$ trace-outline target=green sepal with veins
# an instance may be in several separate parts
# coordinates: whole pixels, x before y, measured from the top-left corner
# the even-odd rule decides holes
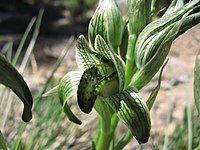
[[[136,88],[132,87],[130,87],[125,90],[121,92],[104,99],[113,109],[116,113],[120,120],[121,119],[123,121],[130,130],[135,138],[137,139],[138,143],[146,143],[148,140],[150,136],[151,123],[150,118],[149,110],[146,104],[141,96],[138,92]]]
[[[78,65],[84,69],[88,69],[96,65],[100,66],[98,68],[98,72],[103,76],[107,76],[115,71],[113,68],[112,62],[111,62],[104,57],[104,56],[100,54],[95,50],[90,47],[89,44],[83,35],[80,35],[77,41],[76,53],[77,61]]]
[[[88,69],[92,67],[95,64],[100,64],[100,58],[103,56],[98,55],[89,45],[89,44],[83,35],[80,35],[77,40],[76,50],[76,54],[77,60],[78,65],[84,69]]]
[[[199,23],[200,23],[200,5],[196,6],[195,6],[191,12],[186,18],[182,24],[179,31],[177,35],[177,37],[186,31]]]
[[[76,50],[78,59],[82,65],[83,68],[86,69],[90,68],[95,65],[99,65],[99,72],[97,72],[103,76],[108,76],[114,72],[116,70],[118,75],[119,81],[119,89],[122,90],[124,86],[125,78],[125,65],[122,59],[111,49],[109,47],[103,38],[99,35],[96,36],[95,41],[95,48],[91,48],[83,35],[82,35],[78,38]]]
[[[88,34],[89,40],[91,46],[94,47],[95,39],[98,34],[102,36],[111,49],[114,49],[116,53],[118,48],[121,44],[123,29],[123,22],[122,17],[120,13],[119,9],[115,0],[100,0],[97,8],[89,24]]]
[[[95,41],[95,48],[98,53],[103,56],[111,62],[114,66],[117,72],[119,80],[119,91],[123,90],[125,82],[125,65],[123,60],[115,53],[114,52],[113,50],[109,48],[104,39],[99,35],[97,35]]]
[[[58,87],[58,94],[60,102],[61,103],[63,112],[65,113],[69,120],[77,124],[81,124],[81,122],[72,112],[68,104],[68,102],[72,96],[76,94],[78,89],[78,85],[81,78],[81,73],[77,71],[73,71],[68,73],[62,78]]]

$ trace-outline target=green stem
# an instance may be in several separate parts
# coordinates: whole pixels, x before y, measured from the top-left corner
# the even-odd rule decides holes
[[[129,130],[128,133],[125,134],[122,138],[117,144],[115,147],[115,150],[121,150],[129,143],[133,136],[131,132]]]
[[[187,112],[187,116],[188,130],[188,150],[192,150],[192,139],[193,141],[192,136],[192,116],[191,112],[190,103],[189,99],[187,97],[187,107],[186,105]]]
[[[105,120],[100,117],[98,127],[96,138],[95,137],[96,150],[108,150],[110,146],[110,144],[114,137],[114,133],[117,126],[119,120],[116,114],[114,114],[111,119],[111,122],[105,122]]]
[[[101,129],[101,117],[99,117],[98,125],[97,126],[95,139],[94,140],[96,146],[99,140],[100,135],[101,131],[100,133]]]
[[[111,126],[112,130],[115,130],[117,126],[119,119],[117,116],[117,114],[114,114],[111,119]]]
[[[126,70],[125,74],[126,78],[125,87],[127,87],[131,80],[133,75],[137,70],[136,64],[135,63],[134,54],[136,41],[137,37],[135,35],[131,34],[132,35],[129,35],[128,41],[128,45],[126,57]]]
[[[114,134],[114,132],[111,128],[111,123],[105,122],[106,121],[101,118],[100,119],[100,123],[101,121],[100,127],[101,125],[100,132],[98,134],[99,137],[97,137],[98,141],[96,141],[96,150],[109,150],[110,144]]]

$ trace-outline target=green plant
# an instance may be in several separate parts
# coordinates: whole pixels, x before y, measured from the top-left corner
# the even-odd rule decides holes
[[[82,34],[78,39],[76,48],[78,65],[83,69],[83,73],[76,71],[69,72],[64,76],[57,87],[53,89],[53,93],[57,89],[62,108],[69,120],[77,124],[82,124],[78,117],[71,110],[68,104],[69,99],[76,94],[79,107],[84,113],[90,113],[94,107],[99,115],[99,123],[97,128],[97,132],[92,144],[93,148],[98,150],[105,149],[121,149],[126,146],[134,135],[139,144],[146,143],[150,136],[151,123],[149,111],[152,107],[160,87],[162,73],[163,69],[167,62],[167,58],[172,42],[181,34],[199,22],[200,18],[200,9],[199,0],[194,0],[186,4],[181,0],[174,0],[161,18],[152,21],[152,17],[154,12],[151,8],[155,8],[154,1],[136,0],[127,0],[128,12],[126,21],[123,20],[115,0],[100,0],[97,8],[89,24],[88,33],[89,43]],[[139,92],[144,86],[150,82],[155,75],[161,68],[158,84],[152,92],[146,103]],[[119,120],[124,122],[130,131],[123,136],[120,140],[116,139],[115,134],[117,125]],[[199,91],[199,86],[195,86],[197,91]]]
[[[167,63],[167,57],[173,40],[188,29],[200,22],[200,0],[194,0],[184,5],[183,0],[174,0],[162,17],[156,20],[152,21],[153,12],[150,8],[154,8],[153,1],[135,0],[128,0],[128,13],[127,18],[124,22],[115,0],[100,0],[99,4],[90,22],[88,33],[89,43],[83,35],[78,38],[76,50],[77,54],[77,64],[82,67],[82,72],[78,71],[72,71],[66,74],[61,80],[58,86],[57,86],[42,96],[47,96],[57,92],[62,108],[69,120],[77,124],[81,124],[80,117],[72,112],[68,103],[72,96],[76,94],[79,107],[84,113],[90,113],[94,107],[99,115],[99,122],[96,131],[96,135],[93,139],[91,149],[103,150],[110,149],[123,149],[134,136],[139,144],[146,143],[150,137],[151,123],[149,110],[150,111],[156,98],[158,92],[160,88],[162,73],[164,68]],[[10,82],[15,80],[14,76],[10,76],[9,80],[4,78],[0,78],[1,83],[11,88],[24,102],[28,102],[28,110],[30,110],[32,101],[25,95],[30,94],[28,87],[25,88],[26,92],[17,88]],[[39,105],[44,102],[36,101],[35,106],[40,112],[41,119],[35,127],[48,122],[50,125],[57,121],[63,120],[58,116],[59,112],[55,109],[49,109],[49,114],[52,118],[48,120],[48,116],[44,114],[43,107],[39,110]],[[160,72],[157,85],[152,92],[148,100],[144,101],[139,91],[148,84],[160,69]],[[15,74],[21,85],[25,84],[22,78],[10,63],[3,57],[1,57],[2,66],[8,72],[0,72],[4,76],[11,74],[7,69],[11,69],[11,73]],[[119,120],[123,121],[129,130],[120,140],[116,138],[117,127]],[[16,140],[14,148],[29,149],[35,144],[32,140],[27,144],[20,138]],[[59,134],[56,129],[54,134],[50,135],[47,143],[42,140],[37,141],[38,149],[45,148],[41,145],[47,146]],[[195,70],[195,92],[199,91],[199,59],[197,59]],[[61,57],[55,67],[47,83],[42,92],[45,92],[48,85],[52,77],[63,57]],[[0,146],[6,149],[4,140],[0,133]],[[197,92],[195,99],[199,111],[199,96]],[[29,118],[24,121],[29,121],[30,117],[31,111],[22,116]],[[35,139],[39,136],[39,131],[33,133],[32,138]],[[43,140],[49,136],[49,133],[41,134]],[[26,125],[23,125],[19,132],[20,136]],[[55,103],[51,102],[47,106],[49,107]],[[39,32],[36,31],[35,38]]]

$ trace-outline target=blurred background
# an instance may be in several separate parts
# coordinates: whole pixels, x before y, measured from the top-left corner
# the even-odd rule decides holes
[[[21,103],[15,100],[17,98],[1,85],[0,87],[0,128],[6,139],[9,149],[17,148],[26,150],[61,149],[84,150],[89,149],[92,140],[95,134],[96,125],[98,121],[94,109],[90,115],[86,115],[80,112],[74,97],[70,104],[75,113],[79,115],[83,123],[80,127],[68,121],[62,111],[58,99],[56,95],[48,98],[38,98],[42,91],[46,91],[58,84],[60,78],[69,71],[78,69],[75,60],[75,49],[77,37],[81,34],[87,35],[87,28],[91,17],[98,3],[98,0],[1,0],[0,5],[0,51],[6,55],[12,51],[11,60],[14,56],[19,46],[24,33],[29,23],[33,17],[37,16],[42,8],[44,11],[39,33],[31,52],[27,66],[24,72],[24,76],[33,94],[34,98],[33,120],[27,124],[22,122],[20,117],[22,108]],[[192,138],[192,148],[200,149],[199,141],[200,127],[199,123],[200,121],[194,106],[193,93],[193,72],[195,57],[200,47],[200,26],[199,24],[182,35],[174,41],[171,49],[169,61],[164,71],[163,76],[162,86],[152,111],[151,110],[152,128],[150,141],[144,145],[139,146],[134,138],[131,143],[125,147],[126,150],[144,149],[187,149],[188,143]],[[32,28],[24,44],[16,67],[19,69],[28,50],[34,34],[34,28]],[[143,96],[146,100],[158,81],[154,79],[149,85],[142,90]],[[159,17],[164,12],[164,8],[170,4],[171,0],[165,1],[158,1],[158,10],[162,9],[156,17]],[[127,10],[126,0],[117,0],[119,7],[125,19]],[[120,138],[127,130],[121,122],[118,129],[119,131],[118,137]],[[62,55],[65,47],[68,51],[65,57]],[[54,65],[63,57],[63,59],[58,66]],[[54,73],[53,68],[57,68]]]

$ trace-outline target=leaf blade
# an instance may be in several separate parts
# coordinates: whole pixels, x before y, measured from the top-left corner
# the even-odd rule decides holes
[[[27,84],[26,83],[23,78],[13,66],[8,62],[4,56],[0,53],[0,83],[10,88],[21,100],[24,104],[24,107],[22,116],[22,120],[25,122],[27,122],[31,120],[32,118],[32,111],[33,99],[30,91]]]

